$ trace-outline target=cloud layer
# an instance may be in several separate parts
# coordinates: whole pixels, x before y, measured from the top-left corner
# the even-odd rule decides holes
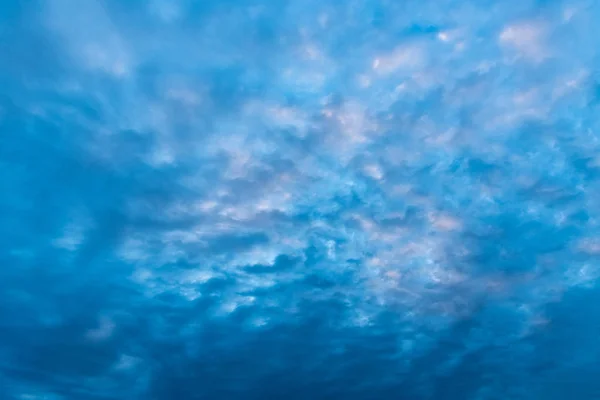
[[[0,399],[385,399],[588,399],[600,396],[598,280],[600,273],[600,158],[597,24],[600,8],[592,1],[396,1],[231,0],[134,2],[47,0],[0,5],[0,217]]]

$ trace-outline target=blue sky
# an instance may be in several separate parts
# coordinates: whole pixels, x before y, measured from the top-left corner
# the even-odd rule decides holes
[[[0,6],[0,399],[358,399],[600,399],[600,308],[600,229],[599,38],[600,3],[587,0],[434,1],[224,0],[219,1],[11,0]]]

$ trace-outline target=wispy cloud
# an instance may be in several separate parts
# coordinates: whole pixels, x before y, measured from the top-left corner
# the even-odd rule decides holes
[[[596,24],[600,9],[591,2],[481,2],[183,1],[118,2],[55,0],[0,6],[0,130],[0,216],[0,261],[0,398],[128,398],[381,398],[442,399],[460,392],[460,398],[566,398],[560,382],[579,381],[577,397],[587,399],[596,387],[597,258],[600,251],[598,224],[598,104]]]

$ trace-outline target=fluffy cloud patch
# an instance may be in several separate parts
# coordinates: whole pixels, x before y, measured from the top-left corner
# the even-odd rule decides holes
[[[4,133],[0,153],[0,239],[2,243],[0,281],[0,397],[9,399],[334,398],[478,399],[491,398],[594,398],[597,389],[597,325],[599,232],[598,103],[596,24],[600,9],[592,3],[522,1],[477,3],[442,1],[394,2],[272,1],[151,1],[143,6],[114,1],[52,2],[0,6],[0,29],[7,38],[0,47],[0,131]],[[567,391],[561,381],[578,384]]]

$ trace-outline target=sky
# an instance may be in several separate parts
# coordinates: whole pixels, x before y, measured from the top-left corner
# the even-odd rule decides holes
[[[0,3],[0,400],[334,399],[463,400],[600,399],[600,286],[600,26],[600,2],[590,0],[158,0],[8,0]]]

